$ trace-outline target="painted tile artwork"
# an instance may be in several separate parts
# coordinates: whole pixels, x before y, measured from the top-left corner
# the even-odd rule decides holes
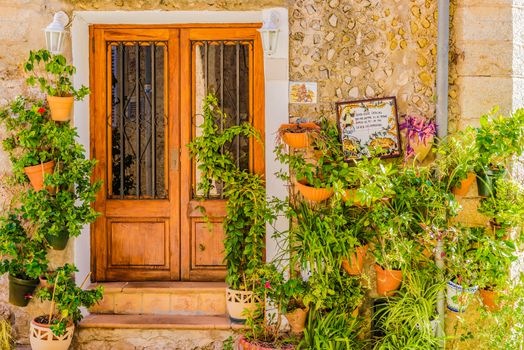
[[[301,104],[312,104],[317,103],[317,82],[290,82],[289,87],[289,97],[290,103]]]
[[[345,156],[347,160],[356,159],[360,159],[364,157],[379,156],[382,158],[399,157],[401,153],[401,148],[398,125],[396,102],[395,97],[387,97],[387,98],[341,102],[337,103],[337,110],[339,127],[341,131],[341,139]]]

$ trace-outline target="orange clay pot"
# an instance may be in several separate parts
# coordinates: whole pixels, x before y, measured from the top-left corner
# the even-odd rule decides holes
[[[501,305],[497,301],[499,294],[498,292],[483,289],[481,290],[480,291],[480,295],[483,303],[489,311],[496,311],[500,310]]]
[[[288,345],[281,347],[282,346],[276,347],[265,344],[264,345],[260,344],[254,344],[242,336],[238,339],[237,345],[237,349],[240,350],[277,350],[275,349],[284,350],[291,350],[295,349],[295,345]]]
[[[52,174],[54,170],[55,164],[54,160],[49,162],[43,163],[37,165],[24,168],[24,171],[28,177],[35,191],[39,191],[43,189],[44,174]]]
[[[280,126],[279,130],[297,130],[297,132],[282,132],[282,139],[284,143],[293,148],[298,148],[296,149],[311,147],[312,139],[309,132],[314,131],[320,130],[320,126],[314,123],[301,123],[299,124],[284,124]]]
[[[358,275],[362,273],[363,267],[363,261],[365,256],[368,249],[368,244],[356,248],[356,252],[350,256],[349,260],[345,259],[341,262],[344,269],[348,274],[353,275]]]
[[[342,198],[345,202],[349,202],[354,204],[352,205],[361,206],[363,205],[360,202],[356,197],[356,195],[357,189],[347,189],[343,191]]]
[[[463,196],[467,195],[472,184],[475,180],[476,178],[476,174],[472,172],[469,172],[467,178],[461,181],[459,185],[459,186],[453,188],[452,192],[456,195]]]
[[[311,186],[305,184],[303,180],[300,182],[296,182],[296,185],[299,191],[305,199],[315,202],[321,202],[328,199],[332,196],[334,192],[332,189],[322,188],[315,188]]]
[[[56,121],[60,121],[62,122],[70,120],[71,111],[73,106],[74,100],[73,96],[60,97],[58,96],[49,96],[48,94],[47,99],[52,120]]]
[[[291,312],[285,314],[285,316],[290,326],[291,330],[292,333],[297,334],[303,333],[309,309],[307,308],[303,309],[299,308]]]
[[[394,294],[393,292],[399,289],[402,281],[402,270],[385,270],[380,266],[377,263],[374,267],[376,271],[377,275],[377,291],[379,295],[386,296]]]

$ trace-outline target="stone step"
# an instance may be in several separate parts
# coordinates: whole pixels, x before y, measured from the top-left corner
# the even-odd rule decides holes
[[[91,284],[91,288],[101,284],[104,288],[104,297],[102,301],[89,310],[92,314],[143,315],[166,315],[207,316],[222,315],[226,314],[225,290],[226,286],[224,282],[112,282],[106,283]]]

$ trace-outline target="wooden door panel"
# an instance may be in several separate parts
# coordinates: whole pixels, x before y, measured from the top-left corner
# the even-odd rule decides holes
[[[223,242],[225,238],[223,224],[223,218],[216,219],[192,219],[193,225],[192,232],[194,236],[192,238],[192,254],[192,269],[222,268],[225,266],[224,261],[224,247]]]

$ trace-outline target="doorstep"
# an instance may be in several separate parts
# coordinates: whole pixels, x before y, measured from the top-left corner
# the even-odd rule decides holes
[[[92,314],[85,317],[79,324],[80,328],[128,329],[176,329],[199,330],[229,330],[242,329],[244,325],[232,323],[227,315],[208,316],[194,315],[129,315],[107,314]]]

